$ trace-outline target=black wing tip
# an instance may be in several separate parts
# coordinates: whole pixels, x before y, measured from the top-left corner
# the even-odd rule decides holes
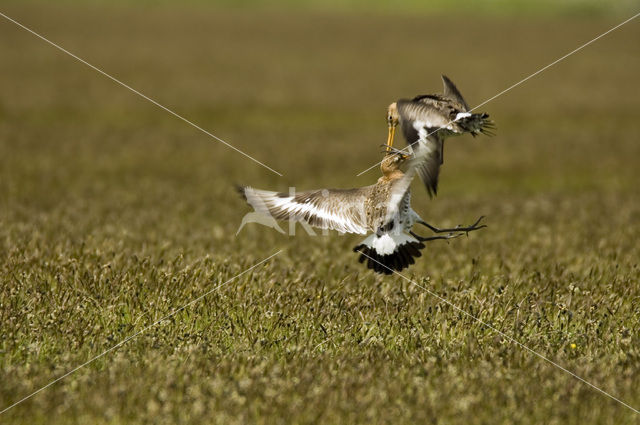
[[[367,268],[372,270],[380,274],[390,275],[395,272],[399,272],[415,263],[415,258],[423,256],[420,250],[426,246],[421,242],[408,242],[399,246],[392,254],[382,255],[378,254],[374,249],[362,244],[353,248],[354,253],[359,251],[360,255],[358,259],[359,263],[363,263],[367,259]]]
[[[426,189],[428,194],[432,199],[436,197],[438,193],[438,178],[434,179],[430,179],[428,173],[424,172],[420,169],[418,173]]]

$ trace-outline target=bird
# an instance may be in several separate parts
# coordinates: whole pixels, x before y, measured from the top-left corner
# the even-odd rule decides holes
[[[380,166],[382,175],[375,184],[358,188],[346,189],[322,189],[306,191],[298,193],[286,193],[256,189],[249,186],[238,186],[237,189],[247,202],[257,212],[269,215],[278,220],[302,221],[321,229],[331,229],[343,233],[366,234],[366,238],[352,250],[360,254],[358,259],[360,263],[367,262],[367,267],[375,272],[387,275],[404,269],[415,263],[415,258],[422,255],[421,251],[425,246],[424,242],[440,239],[450,239],[487,226],[479,224],[483,217],[481,217],[471,226],[440,229],[425,222],[411,207],[410,185],[416,170],[415,162],[399,150],[394,148],[388,148]],[[413,233],[412,228],[417,223],[424,225],[438,235],[426,237]],[[403,165],[407,171],[402,170]]]
[[[469,111],[468,105],[454,83],[447,76],[441,75],[444,87],[443,94],[418,95],[412,99],[400,99],[390,104],[387,109],[388,134],[387,147],[392,148],[395,132],[395,128],[399,124],[410,151],[415,154],[415,158],[419,164],[417,171],[430,196],[434,197],[437,193],[440,167],[443,163],[444,139],[450,136],[469,133],[474,137],[479,134],[492,136],[495,126],[487,113],[473,113]]]

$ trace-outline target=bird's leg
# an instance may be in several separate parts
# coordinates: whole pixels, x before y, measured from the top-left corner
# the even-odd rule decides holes
[[[467,233],[471,231],[477,230],[488,226],[484,225],[477,226],[484,217],[485,216],[481,216],[475,223],[469,226],[465,227],[459,225],[454,228],[442,229],[438,228],[427,223],[423,221],[419,221],[417,222],[427,227],[431,230],[436,233],[441,233],[462,232]]]
[[[425,242],[430,241],[442,239],[442,240],[446,240],[456,238],[461,236],[465,233],[451,233],[447,235],[434,236],[430,237],[425,237],[418,235],[415,233],[411,231],[410,234],[421,242]]]

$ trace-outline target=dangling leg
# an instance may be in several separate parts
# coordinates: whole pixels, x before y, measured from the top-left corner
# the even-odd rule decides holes
[[[461,236],[465,233],[460,233],[454,234],[452,233],[448,235],[439,236],[425,237],[418,235],[411,231],[410,234],[421,242],[431,241],[440,239],[445,240],[456,238]]]
[[[477,226],[484,217],[485,216],[481,216],[475,223],[470,226],[464,227],[459,225],[454,228],[445,229],[441,229],[431,225],[423,221],[419,221],[417,222],[427,227],[431,230],[436,233],[441,233],[462,232],[467,233],[471,231],[477,230],[488,226],[484,225]]]

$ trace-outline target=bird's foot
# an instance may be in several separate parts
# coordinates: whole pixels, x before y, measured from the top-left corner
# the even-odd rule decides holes
[[[428,237],[424,237],[417,234],[413,232],[410,232],[410,234],[421,242],[426,242],[436,240],[447,240],[456,238],[461,236],[466,234],[462,232],[458,233],[450,233],[447,235],[441,235]]]
[[[481,229],[487,227],[486,225],[479,225],[479,224],[485,216],[480,216],[478,220],[473,224],[469,226],[463,226],[459,225],[454,228],[442,229],[438,228],[427,223],[423,221],[419,221],[419,223],[427,227],[431,230],[436,233],[446,233],[461,232],[468,235],[469,232]]]

